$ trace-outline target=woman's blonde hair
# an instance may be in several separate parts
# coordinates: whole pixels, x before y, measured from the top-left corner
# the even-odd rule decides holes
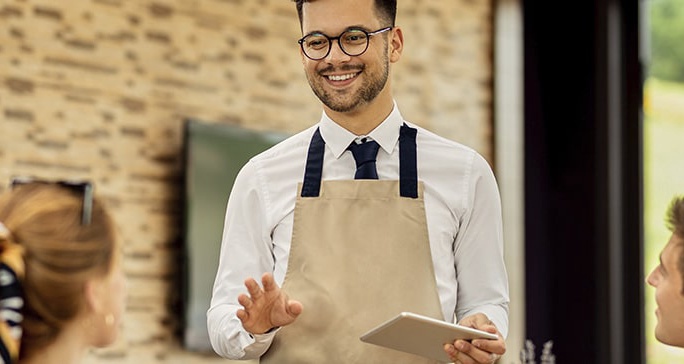
[[[66,323],[75,318],[85,305],[84,290],[86,280],[106,275],[112,267],[116,243],[115,227],[109,215],[99,200],[93,197],[91,214],[89,223],[83,225],[82,218],[85,196],[81,191],[55,183],[27,183],[15,187],[0,197],[0,223],[4,224],[7,234],[0,238],[1,246],[18,246],[23,252],[23,278],[21,282],[24,300],[20,357],[30,356],[32,352],[51,343],[57,336]]]

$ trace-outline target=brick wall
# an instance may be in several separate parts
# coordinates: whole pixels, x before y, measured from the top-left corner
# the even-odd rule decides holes
[[[293,2],[286,0],[0,0],[0,181],[8,181],[12,175],[31,175],[49,178],[88,178],[96,183],[96,192],[107,200],[123,238],[124,268],[131,284],[122,336],[114,347],[92,353],[86,363],[226,363],[211,356],[187,353],[178,346],[178,271],[176,263],[180,245],[182,124],[185,117],[293,133],[317,121],[321,111],[303,76],[296,40],[301,36]],[[405,117],[444,136],[472,146],[491,160],[492,59],[491,1],[464,0],[402,0],[399,5],[398,24],[404,28],[405,52],[394,72],[395,96]]]

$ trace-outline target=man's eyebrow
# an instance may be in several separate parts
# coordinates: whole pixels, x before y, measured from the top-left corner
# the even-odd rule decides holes
[[[360,24],[356,25],[352,25],[348,26],[338,34],[336,35],[330,35],[321,30],[313,30],[303,35],[306,36],[313,34],[321,34],[326,35],[330,37],[334,37],[338,36],[347,31],[356,29],[360,29],[368,32],[369,28],[363,25]]]
[[[345,30],[358,29],[362,29],[367,31],[371,28],[369,28],[364,25],[360,24],[355,24],[357,25],[352,25],[347,27]]]
[[[303,36],[307,36],[313,34],[325,34],[325,33],[319,30],[313,30],[305,34],[303,34]]]

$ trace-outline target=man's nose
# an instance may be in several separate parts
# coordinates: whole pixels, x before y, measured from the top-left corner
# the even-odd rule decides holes
[[[655,274],[655,270],[649,273],[645,280],[648,285],[655,287],[656,283],[654,275]]]
[[[348,61],[351,57],[344,52],[341,47],[339,41],[335,40],[331,41],[330,50],[328,54],[325,59],[328,63],[344,62]]]

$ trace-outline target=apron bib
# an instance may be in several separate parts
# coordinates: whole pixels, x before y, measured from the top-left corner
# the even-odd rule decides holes
[[[325,144],[317,130],[312,138],[304,181],[298,189],[288,267],[282,289],[292,298],[302,302],[304,310],[293,324],[283,327],[277,334],[270,348],[262,358],[260,363],[297,364],[338,363],[371,363],[376,364],[435,363],[425,358],[361,342],[359,337],[372,328],[402,311],[410,311],[443,320],[430,251],[423,199],[423,184],[417,182],[415,147],[416,130],[403,124],[400,135],[400,181],[380,180],[357,180],[321,181],[323,155]]]

